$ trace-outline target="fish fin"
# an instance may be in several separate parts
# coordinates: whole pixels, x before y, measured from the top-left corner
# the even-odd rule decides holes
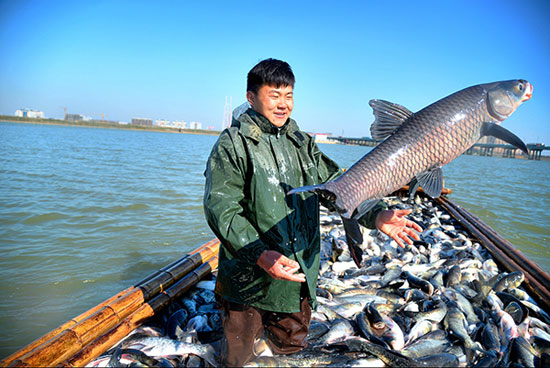
[[[356,209],[353,214],[352,218],[357,220],[365,214],[375,206],[380,200],[379,199],[375,199],[373,200],[367,200],[361,203]]]
[[[497,124],[493,123],[484,123],[481,130],[481,136],[493,136],[506,142],[510,144],[519,149],[527,155],[529,155],[528,150],[525,144],[521,139],[511,132],[505,128]]]
[[[370,129],[372,138],[376,140],[382,140],[388,137],[405,121],[410,118],[413,114],[410,110],[400,105],[383,100],[374,99],[369,101],[369,105],[373,108],[373,113],[375,117],[375,120]]]
[[[415,194],[418,189],[420,185],[416,177],[415,177],[410,181],[409,186],[409,199],[413,199]]]
[[[442,171],[440,167],[436,167],[425,172],[418,174],[416,177],[417,182],[414,189],[416,191],[418,185],[421,186],[424,191],[428,195],[433,198],[438,198],[442,192],[443,186],[443,180]]]
[[[342,216],[342,220],[345,231],[346,236],[346,240],[352,257],[358,268],[361,268],[361,265],[363,252],[359,246],[363,241],[363,236],[360,229],[359,224],[356,219],[347,219]]]
[[[293,189],[286,193],[289,195],[306,192],[311,192],[316,194],[320,196],[320,201],[322,205],[326,207],[330,211],[337,212],[343,217],[350,217],[344,205],[339,198],[335,192],[328,190],[326,184],[313,185],[305,186]]]
[[[327,189],[325,184],[321,184],[317,185],[312,185],[300,187],[291,190],[286,194],[289,195],[307,192],[311,192],[317,194],[321,196],[332,204],[336,199],[336,195],[332,192]]]
[[[324,189],[324,184],[320,184],[318,185],[314,185],[304,186],[293,189],[286,193],[289,195],[306,192],[321,193]]]
[[[306,192],[311,192],[316,194],[320,196],[321,204],[328,208],[331,211],[338,212],[342,217],[351,218],[350,211],[347,210],[345,204],[340,196],[336,192],[329,190],[327,184],[330,184],[332,182],[328,182],[324,184],[304,186],[302,187],[296,188],[286,193],[289,195]]]

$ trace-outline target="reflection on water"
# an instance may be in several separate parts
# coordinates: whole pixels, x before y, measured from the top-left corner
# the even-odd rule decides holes
[[[2,299],[0,303],[0,357],[4,357],[38,337],[190,251],[213,237],[204,219],[202,201],[205,162],[217,137],[210,136],[25,124],[0,123],[0,223],[0,270]],[[550,208],[550,162],[462,156],[443,169],[447,187],[453,188],[452,198],[476,214],[545,269],[550,270],[550,255],[548,248],[550,218],[545,209]],[[324,144],[319,147],[344,167],[348,167],[371,148]]]

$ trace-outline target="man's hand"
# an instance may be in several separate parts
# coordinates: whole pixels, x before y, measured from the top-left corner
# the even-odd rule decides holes
[[[415,230],[422,233],[422,228],[414,222],[403,217],[413,212],[409,209],[407,210],[386,210],[379,213],[376,219],[375,224],[378,229],[392,238],[403,248],[405,247],[403,240],[409,244],[413,244],[413,240],[410,239],[421,240]]]
[[[258,259],[257,264],[263,269],[272,277],[276,279],[300,282],[305,282],[305,277],[304,273],[294,274],[300,267],[299,263],[286,257],[281,253],[271,250],[267,250],[262,253]]]

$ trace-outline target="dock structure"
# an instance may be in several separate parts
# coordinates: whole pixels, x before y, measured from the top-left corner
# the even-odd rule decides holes
[[[464,153],[469,155],[476,154],[482,156],[494,156],[498,154],[500,157],[511,158],[516,158],[517,155],[525,155],[520,152],[518,148],[508,144],[488,143],[477,143]],[[541,143],[526,144],[529,153],[528,158],[530,160],[540,160],[544,150],[550,150],[550,145],[548,147]]]
[[[508,144],[490,143],[476,143],[464,153],[470,155],[490,156],[488,157],[497,156],[508,158],[515,158],[524,154],[520,152],[518,148]],[[374,147],[381,142],[368,137],[357,138],[355,137],[328,137],[328,140],[335,141],[344,144],[358,145]],[[550,147],[542,143],[531,143],[526,145],[529,151],[528,160],[540,160],[544,150],[550,150]]]
[[[373,147],[377,145],[377,144],[381,142],[368,137],[359,138],[349,137],[328,137],[328,140],[336,141],[342,143],[342,144],[359,145]]]

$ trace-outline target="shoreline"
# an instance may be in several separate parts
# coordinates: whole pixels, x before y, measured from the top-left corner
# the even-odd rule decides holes
[[[481,157],[502,158],[507,158],[519,160],[536,161],[550,161],[550,154],[545,154],[543,153],[538,160],[532,160],[527,157],[523,155],[519,155],[515,157],[511,158],[512,157],[505,157],[499,154],[496,154],[492,156],[487,156],[481,155],[477,153],[469,154],[463,153],[460,155],[477,156]],[[316,142],[316,144],[338,144],[348,146],[353,146],[368,147],[373,148],[377,146],[373,147],[364,145],[348,143],[335,142],[331,142],[319,141],[321,142]]]
[[[98,121],[78,123],[55,119],[44,119],[24,118],[2,115],[0,115],[0,122],[32,124],[52,125],[76,127],[102,128],[111,129],[127,130],[157,132],[206,135],[220,135],[221,131],[214,130],[180,129],[174,128],[137,126],[129,124],[122,125],[124,124],[107,123]],[[339,144],[353,146],[357,144],[347,144],[339,142],[327,141],[320,141],[316,144]],[[550,155],[544,155],[544,153],[538,161],[550,161]],[[513,159],[528,160],[528,157],[519,156]],[[507,158],[499,155],[492,156],[490,157],[501,158]],[[482,156],[478,154],[472,154],[475,156]]]
[[[141,131],[172,133],[189,134],[212,135],[219,135],[222,131],[209,130],[185,129],[169,128],[153,127],[137,126],[129,124],[126,125],[110,123],[106,123],[97,121],[81,123],[52,119],[44,119],[20,118],[8,116],[0,116],[0,122],[29,124],[50,125],[92,128],[98,128]]]

